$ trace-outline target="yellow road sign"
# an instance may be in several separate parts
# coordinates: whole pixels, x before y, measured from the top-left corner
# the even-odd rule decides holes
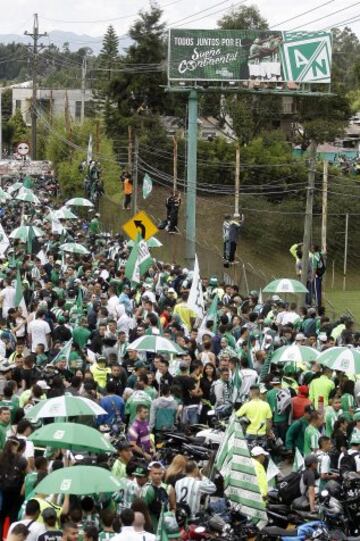
[[[140,233],[143,239],[147,240],[153,236],[158,232],[158,229],[146,212],[140,211],[135,215],[127,222],[121,227],[127,235],[133,240],[136,240],[138,234]]]

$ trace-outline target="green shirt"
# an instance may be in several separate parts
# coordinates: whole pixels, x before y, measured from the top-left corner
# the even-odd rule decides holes
[[[6,425],[0,422],[0,449],[1,451],[4,447],[6,439],[6,435],[8,430],[10,426],[9,424]]]
[[[126,478],[121,478],[119,481],[120,487],[116,493],[114,493],[113,498],[114,501],[117,505],[117,513],[121,514],[119,513],[124,509],[130,508],[137,494],[137,490],[138,486],[136,481]]]
[[[289,427],[286,434],[286,440],[285,444],[286,448],[294,450],[298,448],[300,452],[304,455],[304,439],[305,431],[308,426],[308,422],[305,417],[301,417],[301,418],[293,422]]]
[[[38,474],[37,472],[29,472],[25,477],[24,483],[25,487],[25,500],[28,500],[30,495],[33,491],[37,482]]]
[[[273,422],[276,423],[282,423],[287,421],[288,419],[288,412],[283,413],[281,414],[277,412],[277,396],[279,389],[273,388],[266,393],[266,397],[271,409],[273,416]]]
[[[332,406],[328,406],[325,411],[325,434],[327,437],[331,437],[332,435],[335,422],[342,413],[343,413],[341,409],[337,411],[334,410]]]
[[[85,327],[79,326],[74,328],[73,333],[73,337],[74,343],[78,345],[80,348],[84,348],[86,345],[91,335],[91,331],[87,328]]]
[[[355,402],[354,397],[352,394],[348,393],[344,393],[341,397],[341,407],[343,411],[344,412],[348,412],[352,409],[355,409]]]
[[[306,456],[311,453],[316,451],[319,447],[318,441],[320,436],[320,433],[318,429],[312,425],[308,425],[306,429],[305,428],[304,441],[304,456]]]
[[[144,392],[148,394],[152,400],[156,399],[158,396],[158,392],[154,387],[148,386],[144,389]]]
[[[101,531],[98,536],[98,541],[110,541],[115,535],[119,535],[115,532],[113,532]]]
[[[10,409],[11,419],[11,423],[13,423],[15,416],[16,413],[19,408],[19,401],[18,397],[14,395],[11,399],[12,400],[8,400],[4,399],[0,401],[0,407],[7,407]]]

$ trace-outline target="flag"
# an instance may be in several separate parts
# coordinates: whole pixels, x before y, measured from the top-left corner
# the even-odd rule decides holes
[[[262,289],[260,288],[258,300],[258,304],[262,304],[261,305],[263,304],[263,300]]]
[[[299,472],[303,470],[305,466],[304,458],[298,448],[296,448],[293,465],[292,470],[294,472]]]
[[[164,504],[162,504],[161,511],[160,515],[156,532],[155,541],[168,541],[168,535],[166,531],[165,524],[165,508]]]
[[[28,231],[27,244],[27,252],[28,254],[32,254],[32,247],[33,241],[36,237],[32,226],[30,226]]]
[[[209,321],[213,321],[213,323],[212,330],[215,334],[217,330],[217,308],[219,300],[218,295],[216,294],[212,301],[207,313],[203,319],[199,328],[199,331],[206,331],[207,322]]]
[[[0,225],[0,257],[3,257],[10,244],[10,242],[1,224]]]
[[[152,180],[150,176],[146,173],[143,180],[143,199],[145,199],[151,194],[153,186]]]
[[[153,262],[149,249],[145,241],[142,239],[140,233],[135,242],[125,266],[125,276],[133,283],[140,283],[142,277],[149,268]]]
[[[21,270],[17,269],[16,280],[15,304],[15,307],[20,307],[22,310],[22,315],[26,318],[28,314],[26,305],[23,293],[22,282],[21,278],[20,271]]]
[[[87,164],[89,165],[91,163],[92,159],[92,134],[89,135],[89,136],[87,152]]]
[[[41,261],[41,265],[44,265],[48,263],[48,259],[43,249],[39,251],[36,256]]]
[[[204,313],[204,301],[203,296],[202,285],[200,277],[199,265],[197,255],[195,255],[194,271],[193,272],[192,283],[187,303],[187,306],[194,311],[199,318],[202,318]]]
[[[280,471],[279,469],[274,462],[270,456],[266,472],[268,484],[271,487],[275,487],[276,481],[276,477],[279,475]]]
[[[78,290],[77,298],[76,300],[76,304],[78,311],[82,313],[83,311],[83,292],[81,286]]]
[[[232,400],[233,404],[240,400],[240,392],[242,383],[242,379],[239,366],[237,362],[232,379]]]
[[[63,347],[50,363],[51,365],[55,365],[60,359],[66,359],[67,365],[66,363],[66,368],[68,369],[71,350],[73,341],[72,337],[69,341],[67,341]]]

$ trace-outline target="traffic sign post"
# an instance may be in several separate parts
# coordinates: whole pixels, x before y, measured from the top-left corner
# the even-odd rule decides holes
[[[158,229],[146,212],[141,211],[136,214],[127,222],[122,226],[123,231],[133,240],[137,240],[136,239],[139,233],[140,233],[143,240],[147,240],[155,235],[158,231]]]

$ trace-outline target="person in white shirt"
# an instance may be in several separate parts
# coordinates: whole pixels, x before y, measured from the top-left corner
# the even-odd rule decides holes
[[[139,532],[136,531],[133,525],[135,518],[135,512],[131,509],[125,509],[121,512],[120,517],[122,525],[122,528],[120,533],[112,537],[112,541],[139,541],[140,537]]]
[[[16,437],[25,441],[25,450],[23,456],[28,462],[28,466],[32,471],[34,468],[34,457],[35,451],[33,442],[28,440],[28,438],[32,432],[32,426],[30,422],[26,419],[21,419],[18,424],[17,427]]]
[[[117,321],[117,329],[120,333],[122,331],[126,333],[126,335],[129,335],[129,331],[134,329],[136,326],[136,322],[134,318],[127,315],[126,311]]]
[[[145,531],[145,518],[142,512],[134,512],[135,516],[133,524],[133,527],[138,536],[138,540],[141,541],[155,541],[156,536],[153,534],[149,532]]]
[[[239,392],[239,398],[245,398],[249,396],[250,388],[253,385],[258,384],[259,376],[256,370],[252,369],[248,367],[248,359],[243,357],[240,361],[240,365],[241,385]]]
[[[12,286],[12,282],[11,278],[6,280],[6,285],[0,292],[0,302],[2,309],[2,317],[6,320],[8,313],[9,308],[15,308],[15,303],[16,289]]]
[[[189,461],[186,466],[185,472],[186,476],[176,482],[175,485],[176,499],[177,503],[183,503],[188,505],[190,509],[192,518],[194,517],[200,512],[200,502],[202,494],[212,494],[216,492],[216,485],[206,477],[202,475],[197,465],[194,461]]]
[[[282,325],[285,326],[289,324],[290,323],[294,325],[296,323],[300,321],[300,317],[298,313],[296,311],[297,307],[296,303],[291,303],[289,306],[288,310],[283,314],[282,319]]]
[[[36,318],[29,323],[28,328],[28,334],[30,339],[31,345],[31,349],[32,353],[35,353],[37,344],[43,344],[46,352],[49,350],[51,335],[51,330],[49,324],[45,320],[45,313],[43,310],[39,310],[36,315]]]
[[[122,316],[125,312],[125,306],[119,302],[119,299],[113,287],[111,285],[108,290],[109,298],[107,304],[107,309],[109,313],[109,317],[116,320]]]
[[[38,501],[34,499],[31,499],[26,503],[24,519],[20,521],[14,522],[10,525],[8,534],[11,534],[16,525],[21,524],[25,525],[29,531],[26,541],[37,541],[38,537],[43,534],[46,530],[43,524],[37,521],[40,515],[40,505]]]

